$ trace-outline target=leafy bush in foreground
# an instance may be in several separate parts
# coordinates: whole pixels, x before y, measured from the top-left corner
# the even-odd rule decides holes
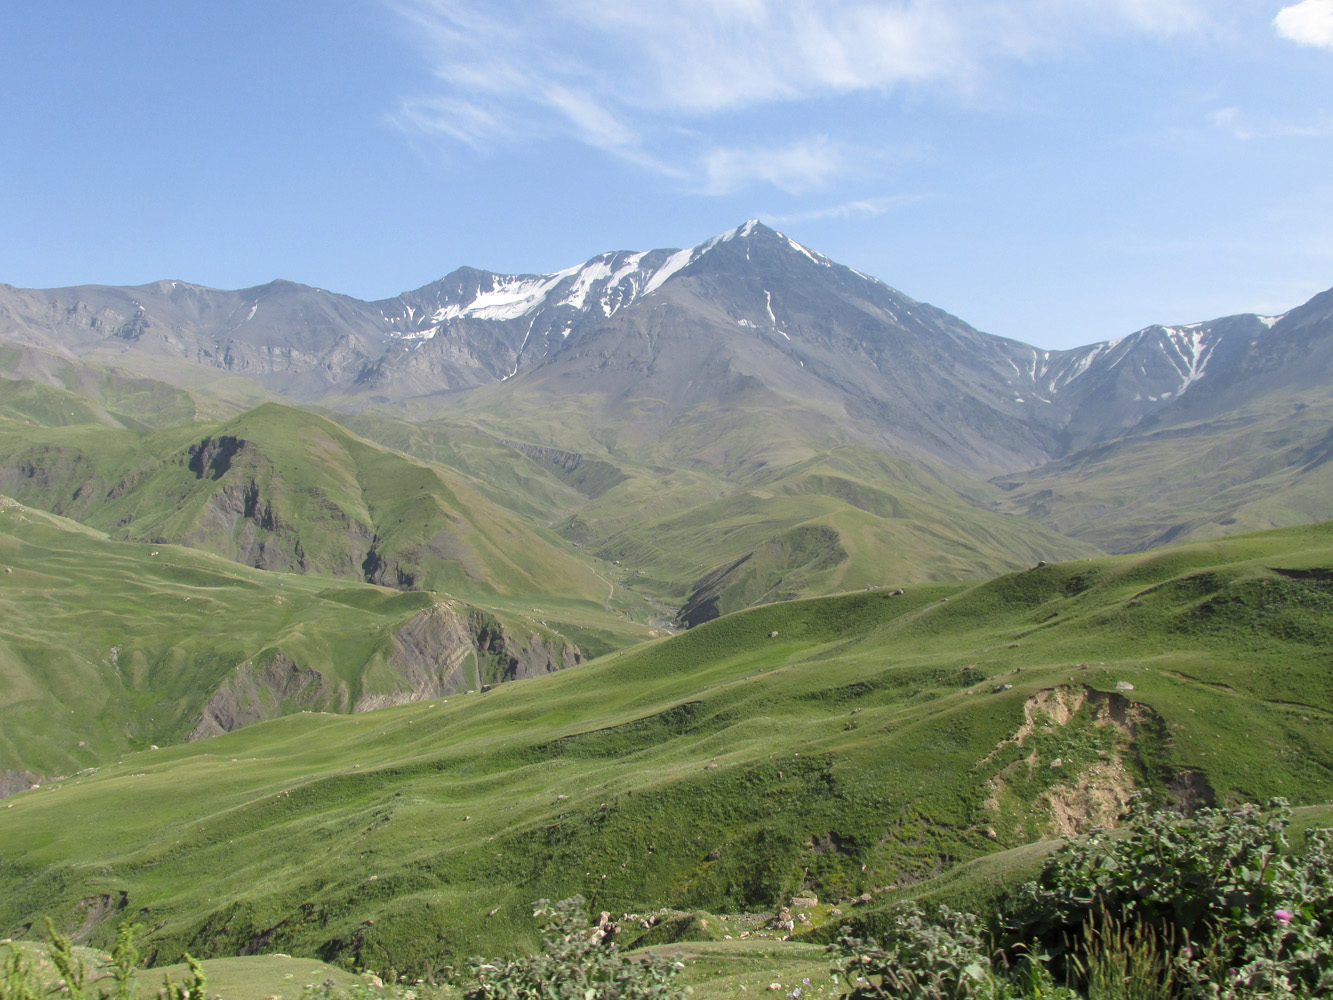
[[[1074,974],[1088,970],[1087,953],[1101,941],[1115,938],[1161,954],[1159,977],[1175,979],[1178,992],[1201,996],[1243,996],[1244,990],[1328,992],[1333,986],[1333,831],[1311,831],[1303,853],[1291,854],[1286,834],[1291,812],[1285,800],[1278,799],[1262,810],[1252,804],[1230,809],[1203,809],[1186,818],[1168,811],[1149,812],[1142,801],[1135,806],[1130,826],[1114,835],[1102,829],[1052,855],[1039,878],[1018,890],[1003,925],[1010,943],[1037,941],[1055,956],[1071,955]],[[1200,965],[1206,955],[1211,967]]]
[[[855,999],[893,997],[905,1000],[978,1000],[992,976],[982,942],[979,919],[974,915],[939,907],[939,923],[931,923],[920,909],[912,907],[896,913],[890,933],[882,946],[876,941],[845,936],[832,948],[842,957],[834,972],[848,984],[848,996]]]
[[[666,1000],[681,1000],[686,993],[671,983],[682,966],[651,956],[640,962],[624,956],[614,944],[606,941],[604,929],[592,926],[584,912],[584,897],[577,896],[555,903],[540,899],[535,905],[534,916],[545,919],[541,951],[537,955],[511,960],[468,959],[476,979],[476,986],[466,994],[468,1000]]]
[[[1074,998],[1073,986],[1090,1000],[1266,1000],[1279,997],[1333,997],[1333,830],[1310,831],[1304,853],[1292,854],[1285,834],[1291,812],[1284,801],[1275,800],[1265,812],[1253,806],[1202,810],[1189,818],[1136,805],[1130,827],[1113,834],[1100,829],[1051,856],[1038,879],[1017,890],[998,926],[1004,947],[993,952],[983,946],[978,918],[941,907],[935,922],[914,907],[897,912],[885,944],[845,936],[835,948],[841,956],[836,971],[844,978],[851,1000],[1013,1000],[1020,997]]]

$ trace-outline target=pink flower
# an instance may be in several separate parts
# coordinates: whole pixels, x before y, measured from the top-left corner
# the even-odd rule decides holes
[[[1292,912],[1284,909],[1278,909],[1274,911],[1274,916],[1281,924],[1285,925],[1290,923],[1294,916]]]

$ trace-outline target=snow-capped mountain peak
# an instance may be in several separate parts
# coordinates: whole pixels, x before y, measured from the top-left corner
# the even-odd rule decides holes
[[[821,267],[833,267],[831,260],[753,219],[687,249],[603,253],[579,265],[548,274],[501,275],[465,268],[427,287],[382,304],[389,337],[408,340],[428,339],[442,332],[450,323],[465,319],[500,322],[528,319],[540,312],[563,308],[609,316],[660,289],[665,283],[724,243],[761,238],[773,240]]]

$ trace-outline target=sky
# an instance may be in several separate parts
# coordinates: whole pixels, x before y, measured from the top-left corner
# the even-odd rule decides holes
[[[145,0],[0,0],[0,281],[21,287],[142,283],[167,277],[232,289],[281,277],[371,300],[419,287],[464,264],[506,273],[550,273],[609,250],[691,246],[752,217],[985,331],[1053,350],[1116,338],[1153,323],[1185,323],[1240,312],[1281,313],[1333,285],[1333,0],[234,0],[218,5]]]

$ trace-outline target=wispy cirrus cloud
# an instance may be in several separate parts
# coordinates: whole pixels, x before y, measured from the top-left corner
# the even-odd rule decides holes
[[[1279,36],[1302,45],[1333,50],[1333,0],[1304,0],[1298,3],[1282,8],[1274,18],[1274,26]]]
[[[1238,140],[1322,138],[1333,136],[1333,116],[1323,112],[1304,122],[1258,118],[1247,114],[1237,107],[1226,107],[1207,114],[1207,121],[1213,127]]]
[[[761,217],[768,223],[786,225],[803,222],[839,219],[870,218],[925,201],[929,195],[910,194],[906,195],[882,196],[855,200],[787,214],[761,213]]]
[[[1217,4],[1199,0],[673,0],[618,0],[386,0],[427,54],[439,88],[405,100],[389,117],[402,129],[483,147],[563,135],[682,181],[697,191],[723,195],[756,184],[794,193],[818,190],[852,169],[854,158],[828,134],[792,123],[784,136],[742,143],[727,136],[735,114],[850,95],[885,95],[906,88],[966,97],[999,63],[1058,55],[1089,38],[1120,34],[1167,38],[1209,31]]]
[[[843,171],[846,158],[843,149],[824,135],[778,147],[721,147],[710,150],[703,158],[704,190],[711,194],[728,194],[757,182],[765,182],[788,193],[799,194],[823,187],[831,177]]]

